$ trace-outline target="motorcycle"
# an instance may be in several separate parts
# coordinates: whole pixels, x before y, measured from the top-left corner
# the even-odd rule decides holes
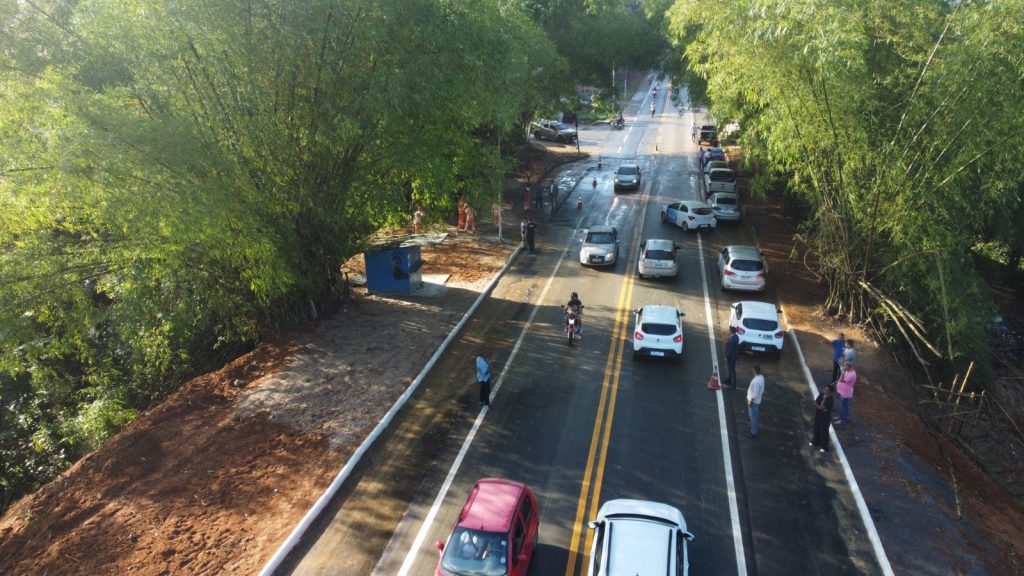
[[[617,130],[624,129],[625,123],[624,125],[624,120],[621,116],[613,122],[612,127]]]
[[[572,346],[575,340],[579,338],[582,321],[582,310],[583,306],[569,308],[563,304],[562,308],[564,315],[564,330],[566,334],[568,345]]]

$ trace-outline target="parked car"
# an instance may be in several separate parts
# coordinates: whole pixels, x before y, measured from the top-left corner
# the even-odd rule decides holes
[[[641,244],[638,265],[638,274],[639,278],[648,277],[674,277],[678,275],[677,254],[677,246],[672,240],[658,239],[649,239]]]
[[[724,160],[711,160],[704,164],[702,172],[705,173],[713,169],[720,168],[730,168],[729,163]]]
[[[687,200],[665,205],[661,211],[661,218],[663,222],[677,225],[685,231],[701,229],[712,230],[716,228],[716,222],[713,211],[708,204],[700,201]]]
[[[713,146],[717,146],[718,144],[717,128],[713,125],[703,125],[700,129],[697,140],[699,144],[707,144]]]
[[[741,217],[741,206],[738,194],[725,192],[717,192],[709,195],[708,202],[717,221],[738,221]]]
[[[441,554],[434,576],[526,576],[537,543],[539,522],[537,502],[531,491],[522,483],[504,479],[486,478],[478,481],[469,496],[446,543],[440,541],[435,544]]]
[[[732,170],[728,168],[716,168],[706,171],[704,174],[703,181],[705,193],[708,194],[715,192],[736,192],[736,181],[735,176]]]
[[[766,286],[767,272],[767,267],[762,254],[757,248],[750,246],[731,245],[723,248],[718,257],[718,267],[720,278],[721,289],[764,291]]]
[[[561,122],[552,120],[540,120],[533,123],[531,128],[533,136],[537,140],[549,139],[559,142],[574,142],[576,139],[576,132],[574,128]]]
[[[619,245],[618,233],[616,227],[600,225],[592,227],[588,230],[581,249],[579,259],[581,264],[594,266],[613,265],[617,260]]]
[[[774,304],[752,301],[742,301],[732,305],[730,309],[729,327],[735,327],[740,340],[740,349],[754,352],[768,352],[777,357],[781,355],[784,341],[784,334],[782,330],[777,308]]]
[[[681,511],[667,504],[629,499],[616,499],[607,502],[600,507],[596,519],[587,524],[594,532],[589,559],[588,576],[620,575],[625,576],[662,574],[668,576],[688,576],[688,543],[695,538],[688,530],[685,519]]]
[[[633,337],[633,359],[636,360],[642,356],[661,357],[670,357],[681,361],[684,348],[684,336],[682,324],[683,313],[674,307],[659,305],[646,305],[635,311],[635,327]]]
[[[641,180],[641,171],[639,166],[635,164],[624,164],[619,166],[615,174],[614,183],[614,190],[627,189],[639,189]]]
[[[702,169],[711,161],[728,161],[728,158],[725,152],[722,148],[715,147],[711,148],[703,149],[698,153],[698,158]]]

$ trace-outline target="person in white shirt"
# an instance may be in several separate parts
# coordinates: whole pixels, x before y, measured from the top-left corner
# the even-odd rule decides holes
[[[761,369],[759,364],[753,365],[753,372],[754,376],[751,381],[747,392],[748,412],[751,424],[748,438],[755,438],[758,436],[760,420],[760,407],[764,391],[765,383],[764,377],[761,373]]]

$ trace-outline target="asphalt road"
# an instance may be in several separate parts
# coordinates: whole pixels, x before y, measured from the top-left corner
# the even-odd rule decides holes
[[[522,254],[462,338],[417,395],[281,573],[306,574],[432,574],[438,557],[434,542],[445,539],[475,480],[487,476],[507,477],[527,483],[537,495],[540,509],[540,543],[530,575],[585,574],[591,534],[585,525],[604,501],[623,497],[663,501],[681,509],[696,540],[689,545],[692,574],[871,574],[880,573],[838,464],[807,449],[811,398],[788,339],[781,360],[749,357],[739,362],[740,389],[713,393],[704,386],[718,361],[731,302],[748,299],[773,301],[773,291],[754,296],[719,292],[714,257],[725,244],[753,244],[752,232],[742,224],[722,224],[716,232],[687,233],[659,222],[660,206],[672,200],[700,198],[695,146],[690,140],[691,114],[670,107],[661,89],[655,117],[647,112],[650,95],[638,95],[627,113],[628,129],[614,132],[605,127],[581,131],[581,141],[600,150],[604,162],[596,190],[587,179],[578,186],[586,205],[581,212],[568,203],[554,216],[541,222],[539,254]],[[681,363],[631,359],[632,309],[645,304],[672,304],[685,312],[685,357]],[[680,243],[680,276],[675,279],[636,279],[636,254],[642,238],[668,238]],[[618,226],[622,242],[619,262],[611,269],[582,268],[577,260],[583,230],[597,223]],[[488,351],[497,388],[491,412],[477,410],[474,390],[459,390],[473,354],[481,346]],[[760,439],[746,439],[745,387],[754,362],[761,362],[767,377]],[[570,349],[563,340],[560,305],[576,290],[585,303],[585,339]],[[610,173],[623,161],[635,160],[642,166],[644,185],[637,193],[613,193]]]

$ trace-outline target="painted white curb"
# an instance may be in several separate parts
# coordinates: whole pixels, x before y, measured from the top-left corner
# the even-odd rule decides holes
[[[372,445],[387,428],[397,413],[415,392],[419,386],[451,343],[466,325],[484,299],[488,297],[499,281],[506,273],[522,250],[521,246],[512,253],[504,266],[481,293],[440,345],[423,368],[403,394],[393,405],[349,459],[326,490],[308,511],[260,572],[260,576],[271,576],[280,566],[308,529],[330,502]]]
[[[829,426],[829,433],[837,456],[841,464],[869,538],[877,560],[885,576],[895,576],[886,554],[879,535],[848,460],[833,426]],[[801,349],[799,342],[790,322],[783,311],[782,317],[787,327],[787,331],[794,343],[803,372],[812,394],[812,398],[816,398],[819,392]]]

